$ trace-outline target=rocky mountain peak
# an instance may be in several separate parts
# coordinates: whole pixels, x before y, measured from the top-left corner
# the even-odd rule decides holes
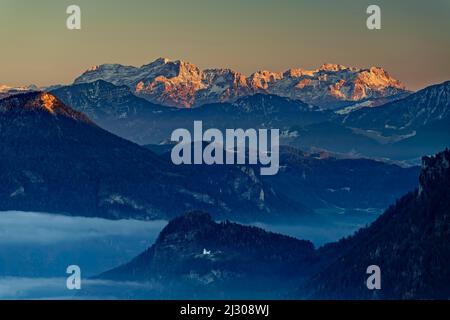
[[[277,81],[283,79],[283,74],[278,72],[273,72],[265,70],[264,70],[256,72],[249,77],[249,83],[252,89],[255,90],[265,90],[269,89],[269,84]]]
[[[336,72],[349,69],[349,68],[343,65],[330,63],[324,63],[319,69],[319,71],[325,71]]]
[[[292,68],[284,72],[283,76],[285,77],[292,78],[299,78],[303,76],[307,76],[312,77],[314,76],[314,71],[302,69],[303,68]]]
[[[389,87],[401,89],[406,90],[406,86],[399,81],[391,77],[388,72],[386,72],[383,68],[377,67],[372,67],[368,69],[363,70],[359,73],[357,77],[357,81],[362,83],[368,86],[376,88],[379,87],[383,88],[384,87]]]
[[[30,93],[19,94],[4,99],[0,101],[0,112],[17,112],[21,113],[34,112],[44,112],[56,116],[62,116],[76,120],[92,124],[91,120],[83,114],[66,106],[56,97],[53,94],[45,92],[32,92]]]
[[[446,149],[446,150],[434,156],[430,157],[423,157],[422,162],[422,169],[419,181],[420,181],[419,192],[421,194],[432,192],[436,187],[439,188],[442,181],[450,181],[450,150]]]

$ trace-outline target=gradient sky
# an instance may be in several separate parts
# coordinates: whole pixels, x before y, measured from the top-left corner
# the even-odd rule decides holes
[[[362,67],[381,66],[413,90],[450,79],[450,0],[375,0],[155,0],[0,0],[0,84],[19,85],[31,84],[44,85],[70,82],[90,66],[105,63],[117,63],[140,66],[160,57],[190,61],[201,68],[226,67],[248,74],[263,69],[283,71],[292,67],[315,68],[326,62]],[[382,10],[382,31],[369,31],[366,27],[366,9],[369,4],[379,4]],[[82,31],[70,31],[66,29],[66,7],[71,4],[78,4],[82,10]]]

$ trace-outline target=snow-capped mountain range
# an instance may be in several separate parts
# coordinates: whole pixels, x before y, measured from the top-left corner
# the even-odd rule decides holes
[[[325,64],[316,70],[292,69],[282,72],[260,71],[248,76],[229,69],[212,69],[202,70],[191,63],[179,60],[174,61],[164,58],[160,58],[142,67],[126,66],[118,64],[104,64],[90,68],[74,81],[75,84],[86,83],[102,80],[118,85],[126,85],[138,96],[142,97],[153,103],[182,108],[196,107],[204,104],[220,102],[232,102],[241,97],[259,93],[266,93],[297,100],[327,109],[335,109],[369,100],[401,95],[409,92],[403,84],[389,75],[383,68],[373,67],[365,69],[353,68],[335,64]]]
[[[0,99],[5,98],[12,95],[20,93],[25,93],[30,91],[34,91],[39,89],[38,87],[34,85],[24,86],[18,86],[16,87],[3,84],[0,84]]]

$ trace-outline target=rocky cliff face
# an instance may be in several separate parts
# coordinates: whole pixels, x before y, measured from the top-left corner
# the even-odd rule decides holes
[[[256,72],[248,77],[238,72],[227,69],[211,69],[203,71],[191,63],[179,60],[175,61],[161,58],[139,68],[114,64],[109,64],[93,67],[76,79],[74,83],[92,82],[98,80],[104,80],[117,85],[127,85],[135,94],[155,103],[183,108],[199,106],[204,104],[220,102],[231,102],[243,96],[258,93],[266,93],[303,101],[321,107],[334,109],[350,102],[355,102],[391,96],[407,92],[403,84],[389,75],[383,68],[373,67],[366,69],[351,68],[334,64],[325,64],[316,70],[291,69],[283,73],[267,71]]]
[[[444,186],[448,186],[450,166],[450,153],[447,149],[447,151],[440,153],[433,157],[423,157],[422,171],[419,180],[420,180],[419,193],[421,195],[428,194]]]

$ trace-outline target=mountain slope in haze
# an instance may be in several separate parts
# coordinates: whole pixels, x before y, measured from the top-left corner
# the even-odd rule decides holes
[[[270,219],[272,212],[288,212],[284,202],[264,184],[251,168],[226,166],[227,183],[217,188],[210,177],[195,179],[185,175],[180,168],[163,159],[146,149],[113,135],[97,126],[83,114],[66,106],[51,94],[36,92],[12,97],[0,100],[0,177],[2,181],[0,188],[0,210],[42,211],[109,218],[167,219],[192,209],[209,209],[215,216],[247,220]],[[290,210],[300,215],[307,213],[297,207]]]
[[[283,73],[279,72],[261,71],[247,76],[229,69],[215,69],[201,70],[191,63],[179,60],[173,61],[162,58],[141,67],[125,66],[117,64],[108,64],[92,67],[75,80],[74,84],[104,80],[117,85],[126,85],[136,94],[154,103],[182,108],[191,107],[220,102],[232,102],[241,97],[259,93],[266,93],[303,101],[320,107],[334,109],[357,102],[372,99],[384,98],[408,92],[403,84],[392,77],[382,68],[374,67],[366,69],[351,68],[334,64],[325,64],[314,70],[290,69]]]
[[[354,211],[363,216],[367,215],[371,212],[381,212],[397,199],[406,193],[415,189],[420,171],[420,167],[404,167],[370,159],[356,158],[348,158],[324,152],[308,153],[292,147],[280,146],[279,154],[280,166],[279,172],[274,176],[260,176],[261,181],[271,188],[284,202],[301,207],[302,206],[317,210],[330,209],[335,212],[349,213]],[[205,176],[214,177],[214,182],[218,187],[228,184],[226,170],[223,166],[216,166],[200,165],[198,166],[181,166],[180,170],[186,175],[196,179]],[[152,145],[146,147],[169,161],[172,145]],[[288,212],[284,212],[285,219],[289,216]],[[258,166],[252,166],[257,173]],[[275,211],[272,216],[277,217]]]
[[[76,109],[91,114],[102,127],[120,136],[140,144],[157,144],[168,140],[173,130],[180,128],[192,129],[194,120],[202,120],[205,128],[279,128],[281,133],[281,143],[307,150],[326,150],[331,152],[346,153],[369,157],[384,158],[419,163],[422,155],[432,154],[449,146],[450,137],[449,96],[449,82],[426,88],[406,98],[374,108],[367,108],[342,115],[320,109],[299,101],[266,94],[256,94],[239,98],[234,103],[216,103],[190,109],[169,108],[155,105],[143,99],[137,98],[124,86],[118,87],[100,80],[93,82],[69,86],[53,91],[56,96]]]
[[[159,156],[145,149],[111,134],[100,128],[84,115],[64,105],[51,94],[34,93],[1,100],[1,158],[3,183],[1,190],[1,209],[55,212],[116,218],[128,217],[141,218],[169,218],[188,210],[200,209],[209,210],[214,216],[242,221],[283,221],[308,217],[313,220],[312,209],[331,206],[384,208],[392,196],[411,190],[416,171],[368,161],[367,168],[372,168],[371,172],[364,171],[357,160],[349,162],[348,167],[341,161],[334,164],[332,160],[290,161],[285,164],[285,153],[281,152],[281,171],[276,179],[270,179],[259,175],[259,165],[174,166],[169,155]],[[272,100],[280,102],[283,98],[262,95],[251,98],[261,102],[256,112],[271,115],[276,119],[283,108],[296,112],[306,106],[293,101],[291,105],[280,104],[276,109]],[[357,192],[359,185],[351,181],[352,172],[362,172],[372,184],[371,192]],[[321,180],[316,174],[328,166],[329,180]],[[248,112],[245,104],[229,108],[242,108],[238,113],[243,115]],[[389,198],[379,191],[384,188],[389,191]],[[175,110],[184,113],[188,113],[192,110]],[[392,183],[387,183],[391,175],[394,179]],[[309,179],[316,175],[316,183]]]
[[[141,196],[131,194],[134,188],[139,189],[139,181],[143,176],[152,181],[163,180],[166,175],[163,171],[166,166],[153,154],[112,135],[98,127],[84,115],[64,105],[51,94],[43,93],[32,93],[12,97],[0,101],[0,121],[2,142],[1,147],[1,174],[2,178],[1,201],[2,210],[24,210],[68,213],[76,215],[99,215],[107,217],[134,216],[151,217],[161,215],[161,208],[148,202]],[[133,188],[122,184],[123,191],[116,183],[122,179],[136,182]],[[149,184],[145,193],[160,192]]]
[[[232,298],[243,298],[248,294],[262,298],[277,297],[280,291],[290,288],[295,281],[305,276],[307,268],[314,258],[314,248],[311,242],[271,233],[255,227],[244,226],[229,222],[215,223],[209,214],[198,212],[193,212],[173,220],[164,228],[153,246],[128,263],[100,275],[99,278],[120,281],[164,282],[164,294],[176,298],[209,298],[213,297]],[[267,291],[270,282],[271,291]]]
[[[1,84],[0,85],[0,99],[2,99],[13,95],[30,92],[38,90],[38,87],[34,85],[25,86],[21,86],[17,87]]]
[[[432,157],[424,157],[419,189],[401,198],[367,229],[363,229],[353,236],[338,243],[327,245],[318,252],[331,261],[325,269],[313,277],[303,286],[299,293],[301,298],[339,299],[448,299],[450,295],[450,272],[447,265],[450,260],[450,151],[447,150]],[[371,265],[378,265],[381,269],[381,290],[371,291],[366,288],[366,268]]]
[[[96,122],[100,126],[110,132],[133,142],[143,144],[150,141],[156,143],[164,140],[171,136],[169,130],[164,130],[163,125],[160,121],[162,117],[161,113],[172,113],[168,108],[153,104],[146,100],[135,96],[127,86],[116,86],[103,80],[99,80],[94,82],[61,87],[51,91],[59,100],[77,110],[84,113]]]
[[[124,87],[115,87],[102,81],[70,86],[54,92],[62,100],[72,104],[78,110],[98,110],[98,122],[106,129],[125,138],[141,144],[156,144],[167,141],[172,131],[178,128],[192,129],[194,120],[203,120],[205,128],[278,128],[281,132],[281,143],[305,149],[320,149],[333,152],[354,154],[363,156],[407,161],[413,163],[420,162],[420,157],[425,154],[432,154],[449,146],[450,137],[449,96],[449,82],[429,87],[400,100],[373,108],[367,108],[342,115],[316,108],[308,104],[274,95],[258,94],[242,97],[231,103],[219,103],[204,105],[198,108],[182,109],[159,107],[136,97]],[[138,106],[131,113],[115,112],[125,107]],[[122,92],[123,89],[127,94],[118,94],[118,99],[111,98],[110,92]]]
[[[359,110],[351,113],[343,119],[343,123],[349,126],[379,131],[388,133],[405,132],[410,132],[424,126],[436,122],[450,119],[450,80],[441,84],[431,86],[412,94],[404,99],[389,103],[377,108]]]
[[[287,139],[288,144],[303,150],[314,151],[318,150],[333,153],[346,154],[352,157],[379,159],[385,161],[400,161],[408,164],[419,165],[421,156],[425,154],[433,154],[438,150],[442,150],[441,140],[446,136],[432,129],[429,132],[430,141],[423,140],[418,144],[401,146],[410,139],[411,135],[404,135],[382,136],[378,133],[374,131],[345,126],[341,123],[334,121],[326,121],[303,126],[295,126],[286,130],[286,135],[291,138]],[[440,145],[435,146],[434,140]]]
[[[187,109],[169,108],[155,105],[141,98],[134,96],[126,86],[116,86],[101,80],[88,83],[82,83],[61,88],[52,91],[61,101],[86,114],[102,127],[107,130],[124,138],[140,144],[157,144],[170,138],[172,132],[179,128],[192,129],[194,121],[202,120],[204,128],[216,128],[220,129],[235,128],[278,128],[282,130],[294,124],[303,125],[319,122],[336,116],[331,112],[321,111],[316,108],[304,103],[272,95],[258,94],[241,98],[233,103],[221,103],[205,105],[199,108]]]
[[[77,110],[85,114],[90,118],[97,123],[114,119],[123,119],[132,118],[138,116],[145,116],[146,113],[160,112],[164,108],[160,106],[152,104],[147,101],[132,94],[129,88],[125,86],[116,86],[102,80],[94,82],[62,87],[56,89],[50,92],[64,103],[71,106],[76,106]]]
[[[450,151],[446,150],[434,157],[425,157],[420,178],[420,187],[400,199],[370,226],[338,242],[329,244],[315,250],[310,242],[265,232],[260,229],[227,222],[215,223],[207,213],[191,213],[173,220],[161,233],[154,245],[128,263],[101,274],[98,278],[119,281],[149,282],[162,290],[158,293],[160,298],[259,299],[283,299],[287,297],[306,299],[448,299],[450,295],[448,263],[450,259]],[[378,265],[381,269],[381,290],[373,291],[366,288],[367,266]]]
[[[298,137],[291,140],[290,144],[304,149],[309,148],[316,148],[328,150],[332,152],[350,153],[373,157],[412,161],[419,161],[423,155],[434,154],[440,150],[450,146],[450,81],[428,87],[403,99],[373,108],[366,108],[349,113],[325,122],[293,127],[287,131],[295,132]]]
[[[310,153],[303,152],[293,147],[280,147],[280,170],[277,175],[264,178],[274,189],[278,193],[282,192],[287,198],[305,205],[311,208],[320,209],[330,208],[336,210],[349,211],[353,209],[359,211],[383,210],[405,193],[415,188],[420,171],[420,167],[411,167],[403,168],[395,164],[389,164],[384,162],[361,158],[339,158],[335,155],[324,152]]]

